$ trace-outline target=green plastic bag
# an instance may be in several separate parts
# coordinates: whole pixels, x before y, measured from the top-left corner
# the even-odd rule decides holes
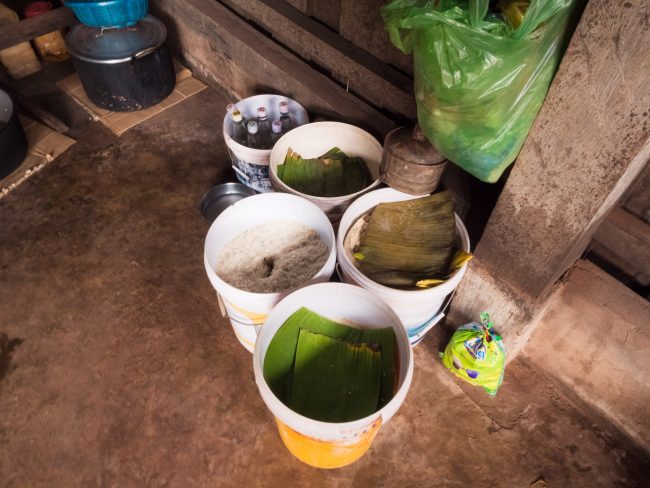
[[[502,338],[491,330],[493,326],[487,313],[481,313],[481,323],[474,322],[460,326],[454,333],[445,350],[441,355],[443,363],[453,374],[474,385],[482,386],[490,395],[494,396],[503,380],[505,368],[505,359],[506,353]]]
[[[506,168],[515,160],[540,109],[566,44],[565,35],[574,6],[585,0],[532,0],[520,25],[515,29],[498,13],[488,12],[489,0],[396,0],[381,8],[385,24],[394,45],[406,54],[413,52],[416,97],[419,123],[429,140],[444,156],[483,181],[495,183]]]

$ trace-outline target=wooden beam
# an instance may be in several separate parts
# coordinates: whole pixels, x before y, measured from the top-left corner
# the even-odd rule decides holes
[[[152,13],[162,19],[168,28],[170,41],[197,75],[219,89],[229,91],[234,98],[242,98],[258,93],[281,93],[297,100],[313,115],[322,115],[333,120],[341,120],[363,127],[381,138],[395,125],[393,121],[351,93],[347,92],[333,81],[257,30],[220,3],[212,0],[188,0],[181,2],[174,0],[159,0],[151,3]]]
[[[607,216],[593,236],[595,240],[610,251],[620,259],[628,263],[630,268],[642,273],[646,276],[650,276],[650,226],[621,208],[616,208]]]
[[[61,7],[31,18],[22,20],[16,23],[0,26],[0,49],[4,49],[15,45],[22,42],[29,41],[38,36],[69,26],[76,25],[78,21],[71,10],[67,8]]]
[[[355,45],[369,52],[384,62],[389,63],[408,73],[413,73],[413,56],[405,55],[392,44],[385,29],[384,21],[379,10],[388,0],[344,0],[340,2],[339,34],[350,41]]]
[[[259,25],[269,32],[273,37],[303,58],[330,71],[334,77],[372,104],[408,119],[415,120],[416,111],[412,79],[360,48],[330,29],[294,8],[282,0],[220,0],[226,5],[245,18]]]
[[[309,7],[307,14],[322,22],[334,30],[338,32],[341,12],[341,0],[329,0],[325,1],[321,0],[309,0]]]

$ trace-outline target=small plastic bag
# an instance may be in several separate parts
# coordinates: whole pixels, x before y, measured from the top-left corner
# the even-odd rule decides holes
[[[491,396],[495,395],[503,380],[505,365],[506,350],[501,336],[495,334],[492,329],[493,325],[487,313],[481,313],[481,323],[474,322],[460,326],[454,333],[444,352],[440,354],[444,365],[455,375],[472,384],[482,386]]]

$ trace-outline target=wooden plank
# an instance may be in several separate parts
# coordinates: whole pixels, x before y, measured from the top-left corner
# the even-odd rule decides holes
[[[412,79],[363,50],[318,22],[292,8],[281,0],[222,0],[222,2],[245,18],[253,21],[271,33],[273,37],[303,58],[325,68],[348,88],[376,106],[412,120],[416,119],[416,112]]]
[[[310,0],[285,0],[285,2],[304,13],[308,13],[309,11],[309,6]]]
[[[628,264],[633,269],[642,273],[646,276],[650,276],[650,226],[621,208],[616,208],[606,217],[592,238]]]
[[[403,71],[412,74],[413,70],[412,56],[402,54],[390,41],[380,11],[380,7],[388,2],[384,0],[343,0],[341,4],[339,27],[339,33],[354,44],[372,54],[384,62],[397,67]]]
[[[510,174],[474,255],[500,276],[534,296],[539,296],[561,276],[584,252],[599,224],[616,205],[643,169],[650,156],[650,40],[650,4],[641,0],[627,0],[624,7],[612,0],[589,0],[541,110]]]
[[[325,1],[321,0],[309,0],[309,7],[308,14],[338,32],[340,23],[341,5],[342,0],[329,0]]]
[[[645,168],[632,187],[628,191],[622,205],[625,209],[650,225],[650,164],[646,164]]]
[[[54,9],[49,12],[12,24],[0,26],[0,49],[4,49],[15,45],[22,42],[29,41],[37,36],[77,24],[78,21],[70,9],[61,7]]]
[[[314,115],[321,115],[334,120],[342,120],[364,127],[380,137],[386,134],[394,126],[394,122],[314,69],[284,48],[261,33],[220,3],[212,0],[189,0],[182,2],[171,0],[159,0],[151,4],[152,13],[162,19],[168,27],[170,40],[193,70],[194,74],[216,87],[229,92],[236,98],[243,98],[257,93],[272,92],[284,94],[299,101]]]

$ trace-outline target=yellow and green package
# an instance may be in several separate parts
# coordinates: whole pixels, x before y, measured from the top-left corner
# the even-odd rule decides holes
[[[441,356],[444,365],[455,375],[472,384],[482,386],[490,395],[494,396],[502,382],[505,369],[505,359],[506,353],[502,338],[492,330],[493,325],[487,313],[481,313],[481,323],[474,322],[460,326],[454,333],[450,341]]]

